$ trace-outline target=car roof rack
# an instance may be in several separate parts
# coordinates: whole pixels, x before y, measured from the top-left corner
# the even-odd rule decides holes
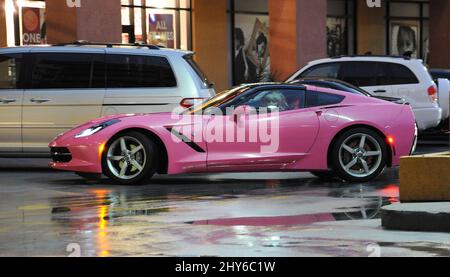
[[[129,44],[119,43],[107,43],[91,42],[84,40],[78,40],[78,41],[67,43],[62,43],[52,45],[54,46],[103,46],[108,48],[119,47],[140,47],[145,48],[143,47],[153,50],[159,50],[164,47],[154,45],[150,45],[142,43],[133,43]]]
[[[411,60],[411,57],[405,56],[386,55],[376,55],[366,54],[364,55],[342,55],[331,57],[331,59],[349,58],[360,57],[367,57],[384,58],[394,58],[407,60]]]

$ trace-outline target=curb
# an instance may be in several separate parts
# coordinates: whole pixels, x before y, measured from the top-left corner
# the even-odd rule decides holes
[[[396,204],[385,206],[381,210],[382,227],[388,230],[405,231],[443,232],[450,232],[450,202],[437,202],[435,203],[414,203]]]

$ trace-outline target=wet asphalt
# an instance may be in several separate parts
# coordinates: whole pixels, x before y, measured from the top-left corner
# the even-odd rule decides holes
[[[141,186],[115,186],[104,180],[94,182],[85,180],[71,173],[52,171],[46,167],[47,160],[31,159],[0,159],[0,256],[179,256],[188,257],[213,256],[450,256],[450,234],[406,232],[392,232],[380,229],[380,207],[398,201],[399,190],[398,169],[388,169],[376,180],[363,184],[348,184],[338,180],[324,182],[307,173],[283,173],[188,175],[172,177],[158,176],[151,183]],[[447,151],[448,145],[420,145],[417,154]]]

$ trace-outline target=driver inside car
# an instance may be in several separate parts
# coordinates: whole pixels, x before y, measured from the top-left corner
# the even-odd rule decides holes
[[[265,95],[261,101],[261,106],[262,108],[266,108],[270,110],[273,110],[278,109],[279,112],[284,111],[288,109],[289,107],[286,100],[285,96],[281,93],[277,91],[272,91]]]

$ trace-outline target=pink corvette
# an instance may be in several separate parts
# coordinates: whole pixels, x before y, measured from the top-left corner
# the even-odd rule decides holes
[[[289,84],[270,83],[247,85],[223,92],[212,98],[189,109],[171,113],[120,115],[97,119],[75,128],[57,137],[50,145],[53,160],[50,167],[75,172],[82,176],[99,176],[103,174],[119,184],[137,184],[147,181],[155,174],[173,174],[229,172],[308,171],[321,178],[338,177],[350,182],[366,182],[376,177],[387,167],[397,166],[401,156],[409,155],[414,151],[417,134],[414,115],[409,105],[389,102],[372,97],[318,87]]]

